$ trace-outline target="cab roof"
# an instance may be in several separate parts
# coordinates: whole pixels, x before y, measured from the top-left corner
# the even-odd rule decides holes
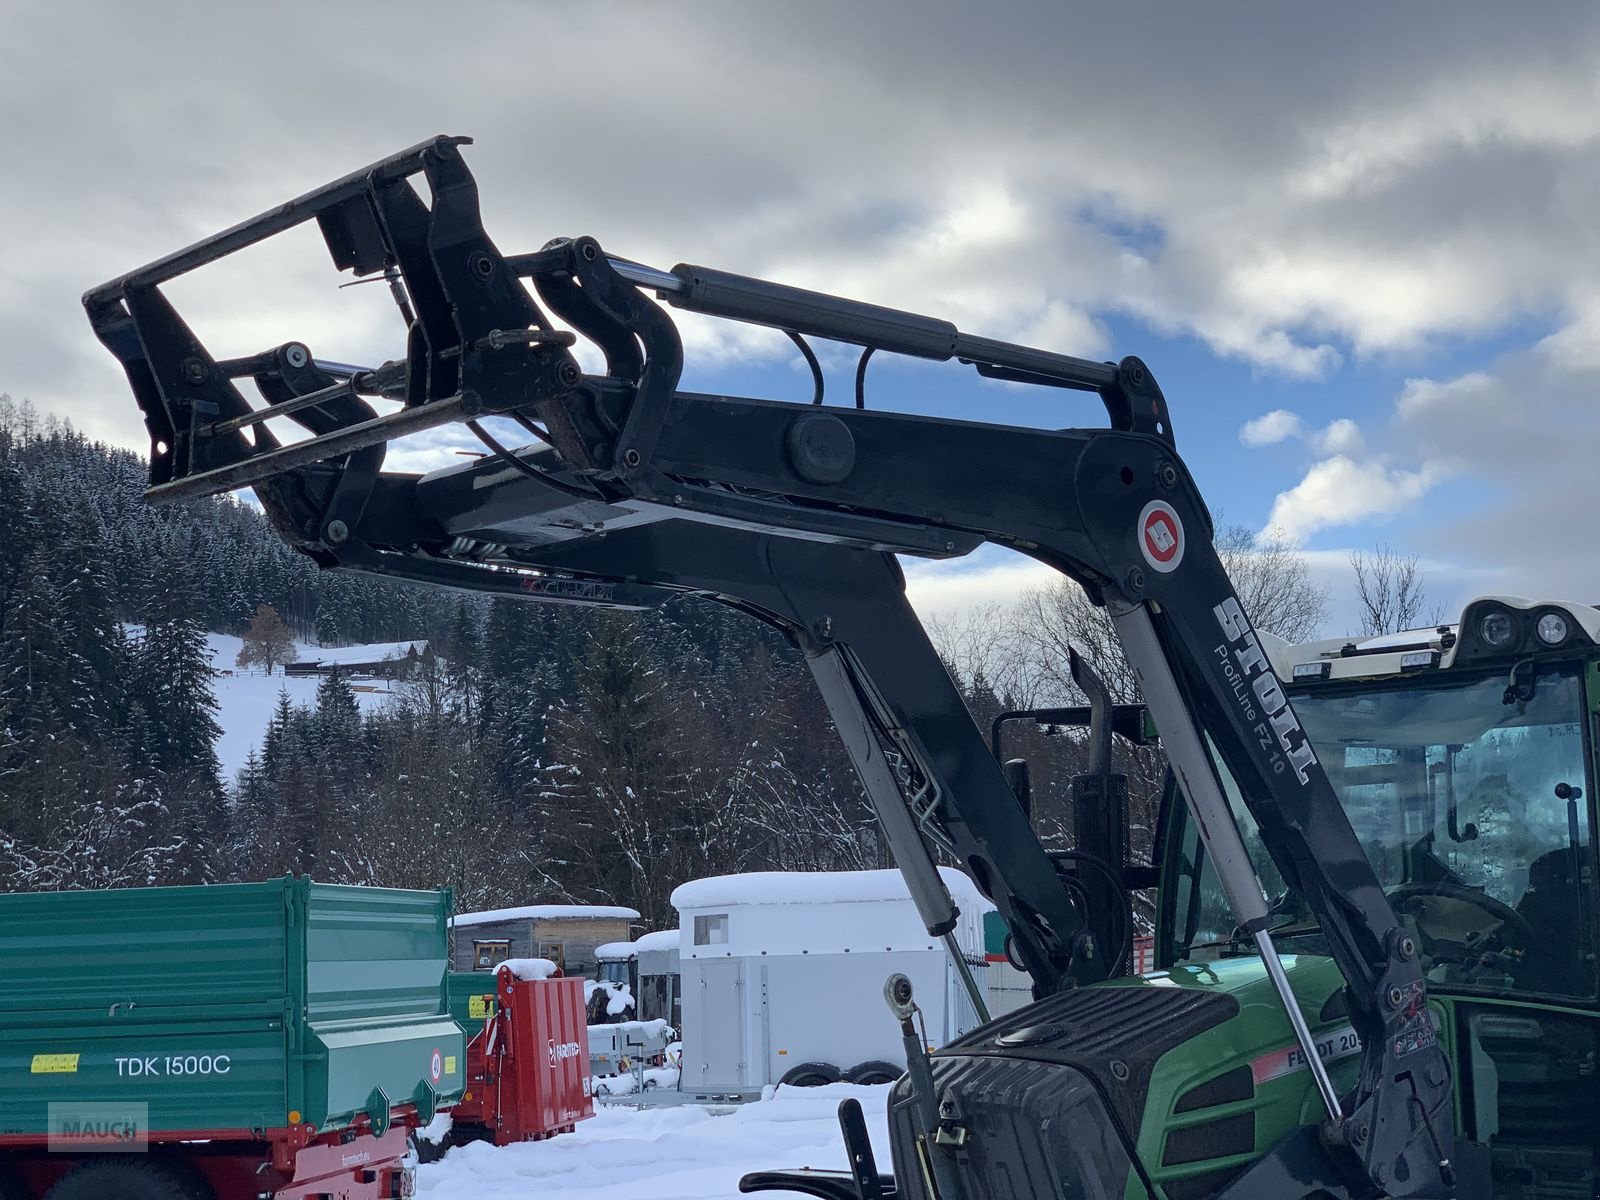
[[[1526,658],[1567,658],[1600,652],[1600,607],[1569,601],[1537,601],[1525,597],[1491,595],[1473,599],[1454,623],[1374,637],[1326,639],[1296,644],[1262,631],[1259,640],[1280,679],[1300,685],[1329,681],[1390,676],[1421,670],[1446,670],[1458,666],[1511,665]],[[1546,634],[1564,625],[1566,634],[1553,642],[1540,633],[1542,619],[1550,614],[1563,620],[1543,623]]]

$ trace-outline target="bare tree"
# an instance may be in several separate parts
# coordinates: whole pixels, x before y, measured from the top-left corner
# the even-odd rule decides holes
[[[1124,658],[1107,611],[1092,604],[1082,589],[1069,580],[1064,579],[1025,594],[1020,606],[1020,629],[1013,642],[1032,660],[1029,668],[1043,683],[1042,690],[1064,699],[1078,695],[1068,670],[1068,647],[1074,647],[1104,679],[1115,701],[1132,702],[1139,699],[1136,677]],[[1219,529],[1214,545],[1245,610],[1256,627],[1293,642],[1309,640],[1327,618],[1328,592],[1311,578],[1306,562],[1287,542],[1273,536],[1259,537],[1239,525]]]
[[[293,633],[270,604],[264,602],[259,604],[242,639],[242,644],[235,664],[240,667],[263,666],[270,675],[276,666],[291,660],[295,652]]]
[[[1270,531],[1260,536],[1236,524],[1218,530],[1214,545],[1244,609],[1256,627],[1292,642],[1303,642],[1315,637],[1328,617],[1329,591],[1311,578],[1307,560],[1279,535]]]
[[[1443,619],[1443,606],[1437,605],[1425,612],[1426,591],[1417,555],[1404,555],[1386,544],[1375,548],[1372,554],[1352,553],[1350,562],[1355,574],[1357,596],[1361,611],[1360,633],[1367,636],[1378,636],[1440,623]]]
[[[1028,708],[1040,702],[1041,681],[1033,666],[1029,643],[1019,609],[992,602],[931,617],[926,623],[929,638],[960,686],[967,687],[980,678],[1006,703]]]

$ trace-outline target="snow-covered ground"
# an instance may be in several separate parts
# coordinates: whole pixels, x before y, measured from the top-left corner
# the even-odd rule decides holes
[[[212,683],[219,707],[216,719],[222,730],[216,748],[224,782],[231,784],[253,748],[259,750],[280,692],[287,691],[293,704],[314,705],[319,677],[284,676],[281,669],[269,676],[258,670],[243,672],[235,665],[242,643],[240,638],[211,632],[206,636],[212,652],[212,666],[221,673]],[[373,661],[385,657],[384,651],[395,649],[388,646],[350,647],[328,650],[296,642],[297,659],[314,659],[342,655],[342,661]],[[364,711],[380,706],[390,700],[387,681],[355,681],[357,701]]]
[[[546,1141],[498,1148],[480,1142],[452,1149],[442,1161],[417,1168],[418,1200],[488,1200],[502,1196],[519,1200],[649,1200],[736,1200],[739,1178],[748,1171],[809,1167],[842,1170],[848,1166],[837,1122],[837,1105],[849,1095],[861,1100],[880,1171],[891,1169],[885,1114],[889,1086],[865,1087],[840,1084],[808,1089],[779,1089],[774,1097],[720,1115],[697,1105],[650,1108],[603,1107],[574,1131]]]
[[[617,1097],[633,1095],[639,1091],[640,1077],[631,1072],[627,1074],[592,1077],[591,1084],[595,1095]],[[678,1087],[680,1068],[668,1066],[643,1069],[643,1086],[646,1091],[658,1089],[669,1090]]]

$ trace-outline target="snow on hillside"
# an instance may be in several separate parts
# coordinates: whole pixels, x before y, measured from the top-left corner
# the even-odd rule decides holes
[[[221,673],[212,681],[219,708],[216,718],[222,729],[216,748],[224,782],[231,784],[253,748],[259,751],[280,692],[287,692],[293,704],[314,705],[319,677],[287,677],[279,671],[269,676],[257,670],[243,672],[235,665],[242,643],[240,638],[211,632],[207,636],[213,667]],[[330,658],[338,654],[341,661],[374,661],[388,657],[397,647],[390,645],[346,647],[328,650],[296,642],[296,658],[305,659]],[[354,680],[356,700],[365,712],[389,701],[388,682]]]
[[[837,1106],[847,1095],[860,1099],[880,1170],[889,1171],[890,1157],[885,1116],[888,1088],[838,1084],[806,1089],[779,1088],[775,1096],[721,1116],[696,1105],[645,1108],[603,1107],[568,1135],[498,1148],[481,1141],[452,1149],[442,1161],[417,1168],[417,1200],[589,1200],[737,1200],[739,1177],[750,1171],[804,1166],[845,1171],[848,1164],[837,1122]]]
[[[425,652],[428,644],[426,640],[380,643],[331,648],[311,646],[297,641],[297,661],[327,664],[366,664],[404,658],[414,649],[418,654]]]

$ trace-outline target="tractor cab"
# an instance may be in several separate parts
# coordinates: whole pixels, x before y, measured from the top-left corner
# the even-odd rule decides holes
[[[1597,894],[1595,740],[1600,724],[1600,609],[1493,597],[1473,601],[1455,624],[1369,639],[1336,639],[1296,645],[1263,634],[1261,639],[1390,900],[1417,947],[1429,989],[1433,1022],[1457,1072],[1458,1151],[1478,1146],[1492,1200],[1600,1197],[1600,898]],[[1034,808],[1032,773],[1026,760],[1008,756],[1007,730],[1020,722],[1047,732],[1088,727],[1090,771],[1071,780],[1074,861],[1059,864],[1064,872],[1104,862],[1121,878],[1121,895],[1154,888],[1155,969],[1130,982],[1227,992],[1245,1003],[1262,988],[1262,966],[1254,940],[1239,927],[1171,770],[1165,774],[1152,866],[1128,861],[1126,776],[1112,772],[1107,742],[1113,733],[1129,749],[1154,743],[1158,734],[1141,705],[1113,704],[1075,662],[1087,706],[1008,711],[995,718],[991,745],[1024,809]],[[1231,773],[1218,759],[1218,774],[1271,909],[1271,929],[1326,1066],[1343,1085],[1360,1050],[1321,927],[1298,890],[1276,867]],[[1155,1104],[1145,1114],[1158,1185],[1169,1194],[1203,1193],[1226,1175],[1226,1130],[1251,1112],[1259,1139],[1271,1117],[1273,1091],[1305,1071],[1289,1049],[1262,1052],[1259,1033],[1244,1034],[1249,1066],[1228,1103],[1219,1089],[1230,1073],[1212,1074],[1205,1085],[1220,1097],[1211,1125],[1206,1107],[1179,1097],[1163,1121]],[[1104,945],[1116,946],[1105,897],[1097,897],[1090,922]],[[1206,1069],[1178,1055],[1164,1065],[1176,1076]],[[1198,1140],[1193,1151],[1173,1149],[1190,1126]]]
[[[1261,638],[1273,663],[1398,916],[1415,938],[1441,1036],[1452,1052],[1461,1079],[1457,1120],[1468,1141],[1489,1147],[1495,1197],[1600,1196],[1600,1036],[1595,835],[1595,737],[1600,709],[1600,613],[1594,607],[1491,597],[1472,602],[1455,625],[1359,641],[1341,639],[1298,645]],[[1255,955],[1253,942],[1237,930],[1192,821],[1169,775],[1163,807],[1157,930],[1157,965],[1174,971],[1226,969],[1222,963]],[[1323,933],[1295,887],[1276,869],[1227,770],[1219,772],[1271,906],[1273,936],[1286,954],[1326,954]]]

